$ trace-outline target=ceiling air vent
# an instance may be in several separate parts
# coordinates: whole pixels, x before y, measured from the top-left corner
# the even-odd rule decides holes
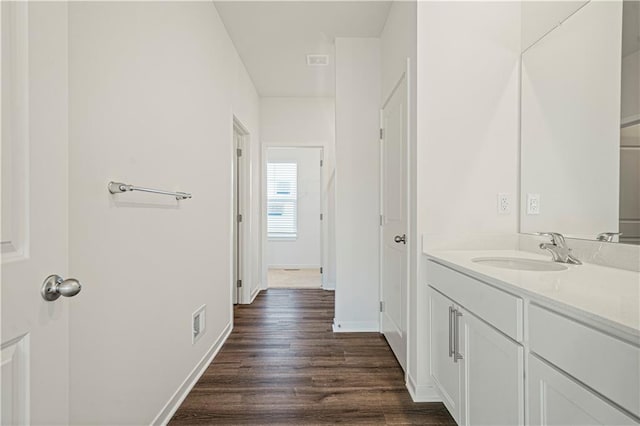
[[[307,65],[310,66],[324,66],[328,65],[329,60],[329,56],[328,55],[320,54],[309,54],[311,55],[307,55]]]

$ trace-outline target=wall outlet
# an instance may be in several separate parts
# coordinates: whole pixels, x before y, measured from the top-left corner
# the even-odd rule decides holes
[[[531,193],[527,194],[527,214],[530,215],[539,215],[540,213],[540,194],[536,194]]]
[[[505,215],[510,214],[511,210],[511,201],[510,197],[508,193],[498,193],[497,198],[497,206],[498,214]]]
[[[202,305],[201,307],[192,314],[192,344],[195,344],[196,342],[204,333],[206,329],[206,305]]]

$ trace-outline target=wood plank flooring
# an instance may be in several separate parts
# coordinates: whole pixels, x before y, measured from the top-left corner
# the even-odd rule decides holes
[[[305,289],[270,289],[261,293],[252,305],[236,306],[234,329],[224,346],[171,420],[170,425],[214,424],[219,425],[253,424],[270,425],[282,424],[309,425],[342,423],[347,424],[393,424],[456,425],[441,403],[413,403],[404,385],[404,374],[383,337],[376,333],[333,333],[331,326],[334,314],[334,292]]]

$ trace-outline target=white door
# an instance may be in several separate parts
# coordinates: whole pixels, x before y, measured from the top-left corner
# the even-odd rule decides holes
[[[407,101],[406,78],[403,77],[388,100],[383,106],[382,115],[381,184],[381,227],[381,330],[403,369],[406,363],[406,336],[407,240],[407,156]]]
[[[462,357],[459,361],[461,368],[461,387],[463,391],[461,401],[462,410],[461,425],[524,425],[524,348],[469,313],[458,308],[457,331],[454,335],[458,337],[459,352]]]
[[[430,373],[442,396],[442,400],[454,419],[459,423],[460,415],[460,385],[460,362],[454,359],[453,344],[454,333],[452,328],[454,323],[453,319],[455,304],[450,300],[432,288],[429,288],[430,338],[431,355],[430,360]]]
[[[66,424],[69,420],[69,304],[81,302],[81,295],[72,299],[63,296],[54,301],[45,301],[40,293],[43,282],[48,275],[57,274],[65,278],[68,271],[68,184],[67,28],[67,5],[61,2],[2,2],[2,141],[2,280],[1,284],[2,356],[2,390],[1,421],[2,425],[19,424]]]

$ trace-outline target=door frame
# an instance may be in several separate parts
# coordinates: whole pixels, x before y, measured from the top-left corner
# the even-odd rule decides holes
[[[251,299],[250,291],[251,263],[252,254],[250,236],[250,219],[248,209],[250,202],[251,187],[250,134],[247,128],[234,114],[232,120],[232,186],[231,221],[233,228],[230,239],[230,248],[232,255],[230,261],[231,276],[230,280],[231,290],[231,303],[244,304],[250,303]],[[242,280],[242,287],[237,287],[237,279]],[[238,223],[238,215],[242,215],[242,221]],[[239,187],[234,186],[239,178]],[[240,136],[240,140],[236,140],[236,133]],[[238,149],[242,151],[238,157]],[[238,265],[235,271],[237,259]],[[237,296],[234,298],[234,291]]]
[[[320,267],[322,270],[321,278],[322,288],[325,290],[334,290],[327,288],[327,273],[326,269],[327,257],[324,252],[327,244],[325,237],[327,214],[324,199],[326,195],[326,191],[324,185],[324,167],[326,166],[325,149],[325,145],[307,145],[279,143],[262,143],[262,175],[261,179],[262,203],[262,228],[261,241],[262,253],[266,253],[262,258],[261,266],[263,278],[263,290],[268,289],[268,260],[267,251],[268,235],[267,212],[267,175],[268,149],[281,149],[308,148],[320,150],[320,159],[322,163],[320,167],[320,213],[323,217],[320,221]]]
[[[379,142],[379,195],[380,199],[379,208],[380,219],[379,234],[379,303],[384,302],[383,286],[384,250],[383,232],[384,198],[384,148],[383,144],[384,118],[384,109],[393,97],[402,83],[406,80],[406,97],[405,102],[406,114],[405,127],[406,125],[405,163],[406,175],[404,184],[406,189],[405,214],[407,243],[406,248],[405,271],[406,275],[405,308],[405,331],[406,336],[405,343],[405,354],[409,355],[409,336],[410,276],[410,265],[412,255],[411,248],[411,240],[414,236],[411,221],[411,168],[410,152],[411,148],[411,78],[410,71],[411,67],[410,58],[407,57],[404,70],[397,80],[389,94],[381,105],[379,119],[381,132]],[[382,333],[383,311],[379,309],[379,332]],[[404,363],[409,363],[407,358]]]

